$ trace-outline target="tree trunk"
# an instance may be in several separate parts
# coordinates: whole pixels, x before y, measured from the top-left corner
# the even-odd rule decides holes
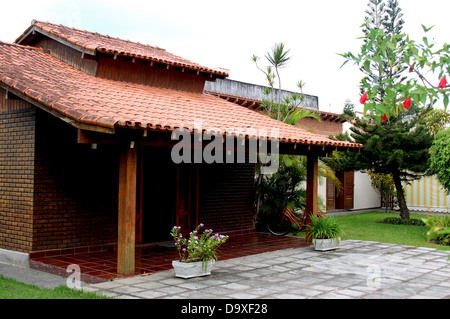
[[[397,172],[393,173],[392,172],[394,182],[396,189],[397,197],[400,210],[400,216],[402,219],[409,220],[410,218],[410,213],[405,199],[401,180],[399,175]]]

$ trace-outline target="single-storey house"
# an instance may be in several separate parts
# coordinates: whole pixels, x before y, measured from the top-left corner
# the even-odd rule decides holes
[[[160,48],[46,22],[33,21],[31,26],[12,44],[0,42],[0,249],[28,254],[49,250],[117,244],[118,274],[133,274],[136,243],[166,241],[173,225],[179,225],[188,231],[200,221],[219,232],[242,231],[253,229],[254,145],[266,145],[266,153],[302,154],[308,156],[307,212],[317,213],[317,159],[335,150],[356,151],[363,145],[337,141],[276,121],[249,109],[204,92],[205,82],[226,78],[228,74],[184,59]],[[185,161],[174,161],[174,148],[187,137],[191,142],[176,155]],[[240,146],[245,150],[245,160],[239,157]],[[226,147],[231,139],[232,148]]]

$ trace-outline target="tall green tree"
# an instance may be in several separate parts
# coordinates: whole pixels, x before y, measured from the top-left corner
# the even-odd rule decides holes
[[[420,125],[418,116],[410,114],[408,120],[405,119],[406,114],[399,118],[394,117],[385,122],[369,121],[366,119],[357,118],[353,127],[351,128],[353,141],[359,143],[364,144],[364,148],[358,153],[342,153],[332,158],[324,159],[327,164],[339,171],[352,170],[359,170],[361,171],[370,170],[377,174],[384,174],[392,176],[394,183],[400,211],[400,217],[408,220],[410,217],[410,213],[406,203],[402,182],[420,178],[427,172],[429,156],[429,148],[432,144],[433,138],[428,128],[423,125]]]
[[[392,83],[402,82],[407,79],[401,74],[408,68],[402,64],[402,60],[398,54],[401,54],[400,48],[405,44],[405,40],[401,37],[404,23],[402,11],[397,0],[388,0],[387,4],[382,0],[369,0],[364,24],[362,30],[364,34],[364,50],[367,56],[366,62],[359,69],[366,75],[362,80],[362,93],[364,93],[364,86],[369,83],[372,87],[376,85],[377,91],[374,91],[374,99],[379,102],[383,101],[386,91]],[[396,42],[391,46],[386,45],[385,39],[398,37]],[[379,37],[374,38],[374,34],[379,34]],[[378,54],[381,50],[384,54]]]
[[[252,55],[252,59],[256,66],[265,76],[268,85],[262,93],[267,97],[262,100],[261,104],[264,114],[277,120],[293,125],[297,124],[299,120],[306,117],[311,117],[321,122],[321,119],[319,115],[312,111],[300,108],[301,104],[304,100],[303,88],[306,84],[302,81],[297,81],[297,87],[300,92],[293,92],[288,96],[282,98],[282,91],[280,69],[286,67],[291,58],[289,55],[290,50],[285,48],[284,43],[278,43],[273,46],[271,51],[267,52],[265,56],[270,65],[265,68],[259,67],[260,57],[256,55]],[[278,89],[274,88],[278,82]]]
[[[385,18],[385,5],[382,0],[369,0],[368,7],[365,12],[366,14],[365,19],[365,23],[362,29],[365,36],[364,41],[365,45],[371,46],[370,45],[368,36],[372,30],[377,30],[383,28],[383,21]],[[378,83],[382,77],[383,70],[381,70],[376,62],[372,62],[360,67],[361,72],[366,75],[365,76],[362,81],[366,81],[370,83]],[[369,54],[373,54],[376,50],[376,46],[372,44],[372,46],[368,48]],[[382,86],[380,89],[380,94],[382,91]]]
[[[280,155],[278,159],[279,160],[278,171],[270,175],[261,174],[258,166],[255,183],[256,193],[255,203],[256,209],[255,220],[258,216],[260,211],[264,215],[275,212],[280,212],[287,206],[294,208],[302,206],[305,202],[306,191],[302,188],[302,184],[306,179],[306,158],[301,156]],[[263,68],[259,66],[260,59],[257,55],[253,55],[252,59],[256,66],[264,75],[268,85],[263,92],[265,97],[262,102],[263,113],[272,118],[294,126],[303,118],[309,117],[321,121],[319,114],[313,110],[309,110],[301,108],[301,104],[304,100],[303,88],[305,84],[301,81],[296,82],[299,92],[293,92],[288,96],[282,98],[282,94],[281,77],[279,72],[280,68],[286,67],[290,59],[289,52],[283,43],[278,43],[273,46],[272,50],[265,54],[266,59],[269,63],[269,67]],[[334,183],[339,190],[342,184],[330,168],[322,162],[319,162],[319,175],[328,179]]]
[[[351,120],[355,118],[356,116],[355,110],[355,106],[351,101],[350,99],[346,99],[344,103],[343,113],[340,115],[343,117],[347,120]]]
[[[364,40],[358,56],[351,53],[341,54],[346,60],[344,64],[350,61],[354,62],[362,69],[365,76],[361,82],[362,96],[360,102],[364,104],[364,117],[356,120],[351,136],[356,142],[364,144],[364,149],[358,154],[341,154],[327,163],[338,169],[373,170],[374,173],[391,174],[395,185],[401,218],[409,219],[409,210],[406,204],[402,182],[419,178],[428,170],[429,158],[429,149],[433,140],[433,136],[429,128],[425,126],[421,120],[422,116],[432,109],[437,97],[442,93],[444,105],[448,105],[448,89],[444,74],[450,70],[448,66],[449,57],[448,44],[436,52],[432,51],[433,46],[425,37],[423,45],[418,45],[401,32],[403,23],[398,1],[389,1],[387,7],[381,0],[370,0],[368,12],[373,14],[363,23]],[[427,67],[432,72],[438,72],[441,79],[439,87],[431,85],[424,75]]]

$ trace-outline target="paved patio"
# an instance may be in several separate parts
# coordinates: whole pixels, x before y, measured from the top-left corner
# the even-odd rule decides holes
[[[91,252],[77,253],[72,252],[59,255],[50,254],[49,256],[33,257],[30,263],[31,268],[45,271],[63,276],[67,275],[67,267],[74,264],[79,265],[81,272],[81,279],[86,282],[93,283],[97,283],[125,277],[130,277],[117,274],[117,250],[97,251],[95,250]],[[240,257],[283,249],[301,247],[310,245],[304,239],[299,237],[277,236],[253,231],[248,232],[237,232],[230,234],[230,238],[220,249],[220,256],[221,260]],[[171,242],[147,245],[141,245],[136,247],[135,263],[135,275],[140,275],[144,273],[155,273],[161,271],[166,271],[172,269],[171,261],[179,258],[177,251]]]
[[[156,273],[148,276],[137,276],[96,284],[82,284],[82,290],[93,291],[118,298],[137,299],[304,299],[312,298],[323,299],[351,299],[355,298],[370,299],[413,299],[417,298],[450,299],[450,251],[439,251],[434,249],[356,240],[342,241],[340,249],[326,252],[317,252],[312,247],[292,248],[225,260],[219,260],[211,276],[189,279],[175,278],[173,270]]]

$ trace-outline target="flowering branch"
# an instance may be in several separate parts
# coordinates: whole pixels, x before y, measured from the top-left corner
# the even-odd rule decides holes
[[[426,36],[419,45],[404,34],[386,34],[383,29],[373,29],[364,36],[365,42],[361,48],[361,53],[357,56],[351,53],[339,54],[346,59],[343,65],[350,61],[368,70],[375,65],[380,71],[387,66],[384,61],[389,61],[389,66],[392,70],[392,65],[397,65],[396,70],[409,70],[411,74],[415,74],[416,78],[400,73],[403,77],[398,80],[393,77],[380,78],[377,84],[369,83],[365,78],[361,82],[361,88],[364,92],[360,99],[360,103],[365,105],[364,112],[374,114],[380,121],[386,121],[390,116],[397,115],[401,112],[407,112],[413,103],[417,105],[427,105],[427,99],[432,107],[437,100],[441,99],[446,110],[449,102],[450,87],[445,76],[450,74],[450,45],[444,44],[441,49],[434,51],[435,43],[430,43]],[[438,73],[439,84],[426,78],[424,74],[435,74]],[[427,32],[432,29],[423,26],[424,31]],[[403,46],[398,44],[405,38]],[[377,97],[381,91],[381,97]]]

